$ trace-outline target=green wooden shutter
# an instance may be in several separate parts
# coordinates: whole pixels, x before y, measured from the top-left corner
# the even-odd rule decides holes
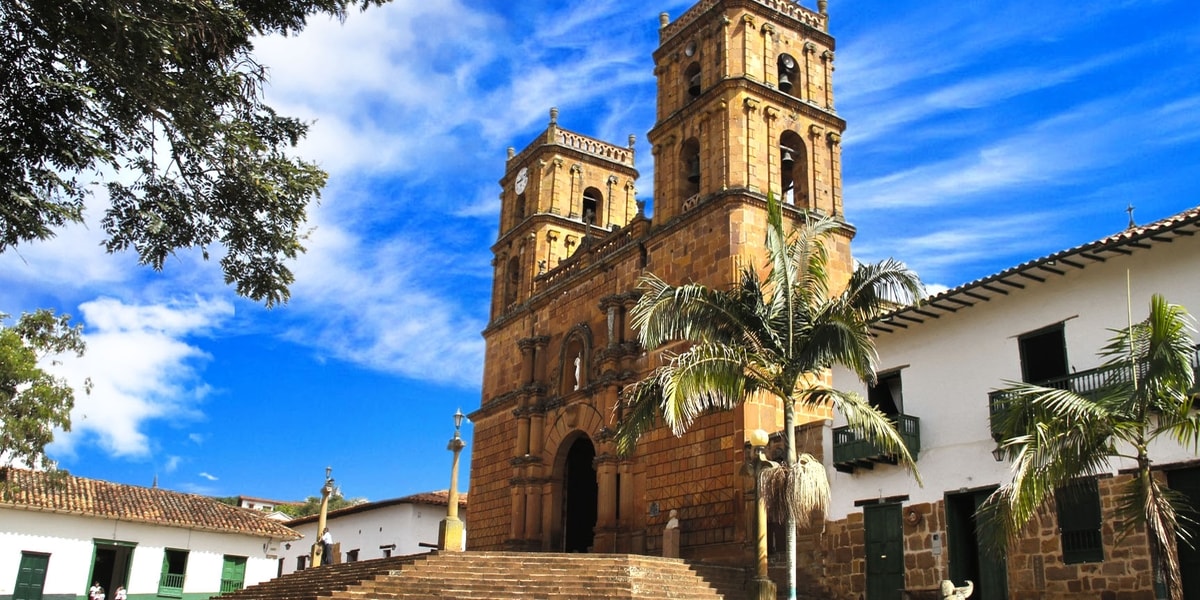
[[[1103,547],[1101,533],[1101,509],[1097,483],[1094,478],[1077,481],[1058,489],[1055,494],[1057,513],[1064,564],[1070,564],[1103,561]]]
[[[188,551],[165,549],[162,570],[159,583],[158,595],[182,599]]]
[[[230,556],[226,554],[223,561],[220,593],[226,593],[236,591],[243,588],[247,557]]]
[[[50,555],[46,554],[23,552],[21,556],[17,577],[12,596],[12,600],[41,600],[47,567]]]

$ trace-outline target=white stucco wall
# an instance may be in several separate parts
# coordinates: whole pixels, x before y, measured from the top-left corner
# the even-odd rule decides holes
[[[358,561],[385,557],[383,546],[395,545],[390,556],[399,556],[429,552],[430,548],[421,547],[420,543],[437,544],[439,523],[446,515],[446,507],[426,504],[398,503],[331,517],[327,523],[335,543],[340,544],[340,560],[345,561],[348,552],[358,549]],[[308,555],[312,543],[318,537],[317,522],[289,526],[304,536],[300,541],[291,542],[291,549],[280,548],[280,556],[284,557],[283,570],[285,574],[296,570],[298,557]],[[466,524],[465,511],[459,510],[459,517]]]
[[[50,554],[43,593],[47,595],[62,594],[85,595],[90,584],[88,578],[92,565],[95,539],[136,543],[131,559],[130,578],[127,588],[129,594],[153,594],[157,592],[165,548],[188,550],[184,593],[216,593],[219,589],[223,559],[227,555],[247,557],[245,585],[249,586],[276,577],[277,562],[272,553],[279,542],[245,535],[209,532],[63,514],[0,508],[0,595],[11,594],[23,551]]]
[[[990,434],[987,393],[1021,379],[1018,336],[1057,323],[1064,323],[1068,362],[1075,372],[1098,367],[1102,361],[1096,354],[1112,335],[1111,330],[1127,326],[1126,273],[1131,273],[1134,322],[1145,318],[1151,294],[1161,293],[1170,301],[1200,313],[1200,236],[1177,237],[1172,244],[1160,243],[1129,256],[1111,257],[1103,264],[1077,259],[1089,265],[1082,270],[1064,266],[1066,277],[1049,276],[1046,282],[1024,281],[1027,287],[962,310],[933,319],[876,338],[880,372],[901,368],[904,413],[920,418],[921,449],[917,464],[924,487],[902,468],[884,464],[847,474],[832,469],[832,434],[828,428],[824,437],[826,461],[834,495],[829,518],[836,521],[859,509],[854,501],[908,495],[911,503],[934,502],[947,491],[1004,483],[1010,479],[1008,463],[997,463],[990,454],[995,446]],[[1197,457],[1195,453],[1171,443],[1154,447],[1155,462],[1166,463]],[[866,388],[845,370],[836,369],[833,376],[836,388],[866,393]],[[830,427],[845,425],[839,415]],[[1114,465],[1114,470],[1130,465]]]

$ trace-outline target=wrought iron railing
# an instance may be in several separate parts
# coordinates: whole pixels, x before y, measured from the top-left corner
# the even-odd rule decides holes
[[[1131,381],[1130,370],[1127,366],[1116,366],[1114,367],[1099,367],[1047,380],[1036,384],[1045,387],[1072,391],[1085,396],[1096,394],[1107,387]],[[1003,390],[997,390],[988,393],[989,407],[989,418],[993,438],[999,441],[1001,436],[996,417],[1013,394]],[[1196,379],[1191,390],[1192,395],[1200,394],[1200,346],[1196,346],[1192,353],[1191,362]]]
[[[883,451],[870,440],[863,437],[847,426],[833,429],[833,460],[835,468],[844,471],[851,471],[856,467],[870,467],[877,462],[896,463],[896,458],[893,454]],[[912,458],[916,460],[920,450],[920,419],[914,416],[901,414],[894,416],[894,422],[901,437]]]

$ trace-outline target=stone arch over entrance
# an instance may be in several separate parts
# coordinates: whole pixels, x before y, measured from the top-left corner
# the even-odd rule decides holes
[[[550,501],[547,508],[550,513],[549,551],[586,552],[593,546],[599,506],[599,481],[594,461],[599,451],[594,437],[603,425],[603,418],[596,409],[584,403],[575,403],[563,408],[548,434],[546,448],[553,450]]]

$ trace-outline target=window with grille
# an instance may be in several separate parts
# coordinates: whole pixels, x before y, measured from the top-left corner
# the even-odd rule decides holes
[[[1101,508],[1097,482],[1094,478],[1078,480],[1066,486],[1058,488],[1055,493],[1055,498],[1064,564],[1072,564],[1103,561],[1103,544],[1101,532]]]

